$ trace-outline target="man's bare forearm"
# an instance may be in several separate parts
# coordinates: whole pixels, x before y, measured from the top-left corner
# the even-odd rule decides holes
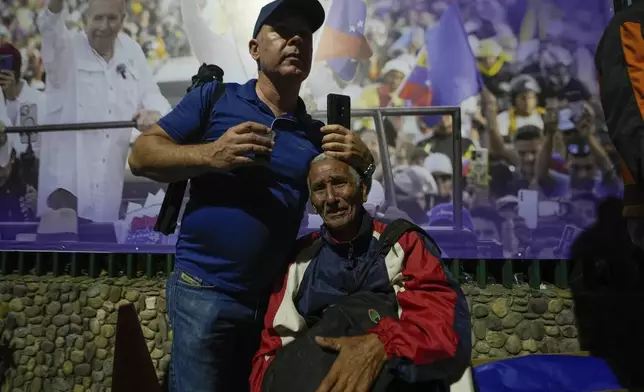
[[[133,175],[148,178],[158,182],[167,183],[187,180],[212,171],[208,166],[200,145],[179,145],[168,139],[158,135],[144,135],[140,136],[134,144],[129,160],[129,164]]]
[[[49,0],[48,4],[48,8],[51,13],[57,14],[61,12],[63,8],[64,2],[64,0]]]

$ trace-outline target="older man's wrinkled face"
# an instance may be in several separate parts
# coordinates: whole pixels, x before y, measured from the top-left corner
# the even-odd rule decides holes
[[[92,0],[89,5],[85,15],[85,31],[91,47],[100,54],[112,51],[114,43],[118,35],[122,28],[126,13],[124,0]]]
[[[351,175],[350,167],[346,163],[333,159],[326,159],[312,164],[309,171],[310,197],[311,203],[317,212],[322,218],[326,226],[330,229],[340,230],[358,219],[362,204],[366,199],[366,186],[358,184],[358,179]]]
[[[262,27],[256,39],[252,39],[249,43],[249,52],[254,59],[259,62],[260,70],[268,75],[279,75],[285,77],[292,77],[294,81],[301,82],[307,78],[310,72],[312,60],[312,31],[305,18],[297,14],[279,13]]]

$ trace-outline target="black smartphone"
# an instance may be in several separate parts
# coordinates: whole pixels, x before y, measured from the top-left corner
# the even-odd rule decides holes
[[[351,100],[349,96],[337,94],[327,94],[327,125],[341,125],[347,129],[351,129]]]

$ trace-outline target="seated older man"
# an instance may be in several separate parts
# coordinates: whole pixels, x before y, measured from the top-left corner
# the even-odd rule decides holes
[[[455,279],[441,262],[439,249],[426,235],[413,230],[404,232],[386,253],[377,251],[387,224],[371,217],[362,207],[367,195],[367,187],[353,168],[340,161],[321,154],[312,161],[308,176],[311,203],[324,222],[320,230],[299,239],[293,259],[278,283],[270,299],[260,348],[253,361],[251,388],[253,392],[283,390],[278,387],[267,387],[266,379],[277,377],[269,371],[277,355],[291,348],[308,332],[315,331],[316,325],[348,298],[365,293],[391,298],[394,310],[390,316],[379,314],[368,301],[363,312],[373,323],[360,335],[312,336],[310,340],[316,351],[320,347],[335,353],[328,371],[324,370],[321,383],[309,390],[320,392],[343,391],[359,392],[377,390],[374,385],[385,373],[397,386],[396,391],[418,390],[414,385],[444,385],[448,375],[462,371],[469,361],[471,332],[466,300]],[[290,366],[284,367],[291,377],[314,377],[318,364],[305,354],[301,361],[306,371],[300,372]],[[439,388],[422,389],[426,392],[448,389]]]

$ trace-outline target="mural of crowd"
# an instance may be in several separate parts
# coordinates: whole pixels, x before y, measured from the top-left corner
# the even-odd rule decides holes
[[[481,240],[501,243],[503,257],[540,258],[566,257],[566,248],[577,234],[594,223],[597,205],[606,197],[620,197],[623,188],[617,170],[619,162],[603,125],[594,68],[594,49],[609,15],[606,2],[586,2],[583,11],[575,2],[482,0],[478,1],[457,1],[457,11],[449,12],[455,2],[427,1],[388,1],[368,2],[365,34],[373,53],[369,59],[359,60],[354,75],[343,79],[343,69],[328,61],[335,82],[360,108],[441,105],[460,105],[462,110],[464,201],[463,221]],[[391,117],[385,120],[385,132],[392,164],[398,206],[417,223],[427,226],[451,225],[453,221],[452,201],[453,163],[452,118],[399,118]],[[353,125],[379,156],[373,123],[358,121]],[[447,44],[431,44],[429,36],[430,31],[441,31]],[[470,61],[481,79],[480,86],[462,63]],[[469,89],[475,93],[459,97],[450,90]],[[311,89],[318,87],[314,79],[308,84]],[[319,98],[310,105],[324,106]],[[458,80],[451,86],[444,80]],[[317,84],[331,84],[328,79]]]
[[[578,1],[491,0],[459,1],[409,0],[325,0],[328,24],[340,9],[355,20],[337,22],[362,35],[371,55],[366,57],[364,48],[348,48],[347,59],[319,59],[302,95],[311,110],[323,109],[326,92],[342,92],[352,97],[353,108],[395,107],[435,105],[460,105],[462,109],[463,157],[452,156],[452,119],[427,117],[386,118],[384,129],[393,170],[397,204],[402,213],[423,226],[452,225],[453,159],[462,159],[465,184],[462,194],[464,203],[463,223],[482,240],[498,243],[504,257],[528,257],[551,258],[562,256],[561,237],[594,224],[597,204],[606,197],[620,196],[622,189],[617,159],[603,126],[593,63],[595,46],[609,17],[607,4],[604,0],[585,1],[582,8]],[[128,19],[123,29],[142,46],[149,62],[190,55],[190,42],[182,24],[179,1],[166,0],[128,1]],[[12,0],[1,4],[0,41],[13,43],[23,54],[23,76],[33,87],[44,88],[46,80],[39,57],[40,41],[34,22],[37,11],[44,6],[41,0]],[[456,47],[470,57],[477,76],[473,93],[456,102],[447,102],[445,85],[427,77],[419,83],[418,70],[433,70],[457,58],[447,46]],[[378,162],[381,158],[373,121],[355,120],[353,126],[373,150]],[[429,32],[442,28],[463,33],[463,39],[438,48],[430,45]],[[69,28],[80,27],[85,1],[69,0],[66,21]],[[375,185],[368,201],[374,213],[384,214],[382,188]],[[383,183],[382,167],[376,173],[376,179]],[[455,83],[454,90],[469,89]],[[311,216],[308,225],[318,222]],[[318,50],[325,44],[322,37]]]

